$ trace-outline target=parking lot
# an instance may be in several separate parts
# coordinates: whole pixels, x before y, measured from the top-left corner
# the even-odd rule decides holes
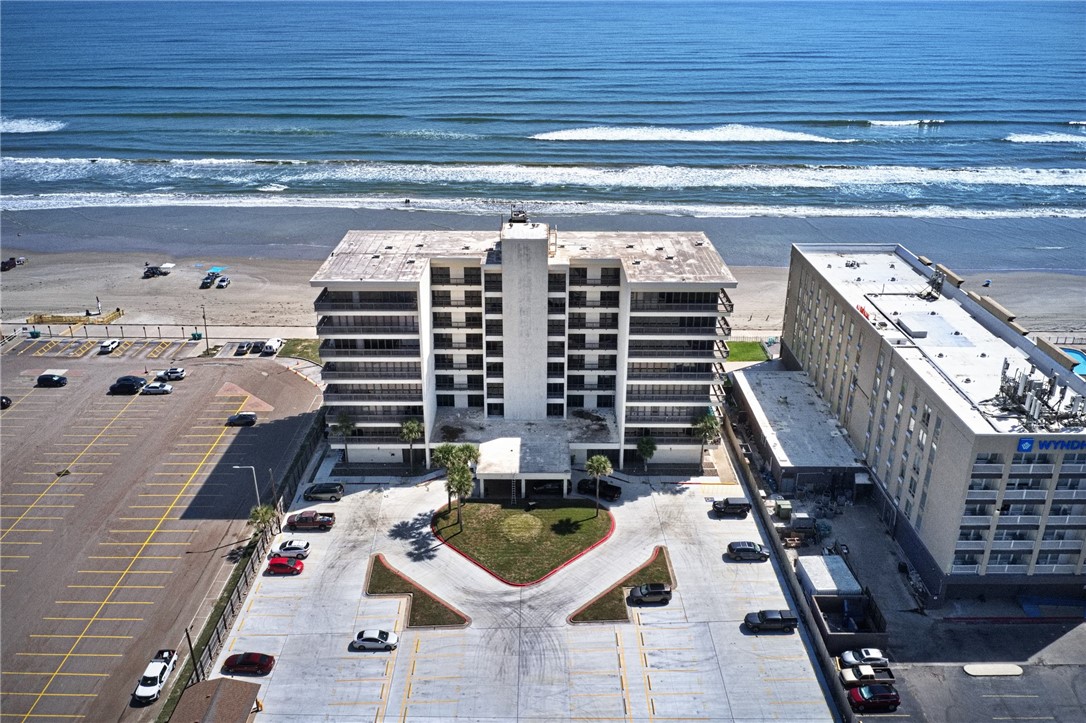
[[[0,657],[0,706],[6,719],[154,720],[159,707],[132,708],[130,695],[140,674],[158,648],[184,649],[184,629],[191,624],[196,631],[231,568],[230,552],[250,534],[245,522],[256,497],[251,472],[232,465],[254,465],[264,495],[270,494],[269,469],[282,474],[292,447],[319,402],[319,391],[309,382],[273,361],[184,358],[200,350],[191,342],[148,340],[125,342],[106,356],[83,340],[25,340],[5,347],[2,359],[2,392],[14,402],[0,416],[3,449],[0,540],[3,651]],[[179,365],[189,370],[170,395],[107,395],[110,384],[123,374],[151,378],[154,370]],[[258,412],[261,422],[252,428],[225,427],[226,416],[242,410]],[[68,385],[57,389],[34,386],[37,376],[47,371],[68,376]]]
[[[543,582],[525,588],[504,585],[432,538],[428,516],[447,501],[441,480],[413,486],[348,484],[347,496],[339,502],[300,505],[336,511],[338,524],[330,531],[283,533],[312,542],[304,573],[293,577],[263,577],[253,588],[218,662],[239,651],[275,654],[278,663],[268,677],[251,679],[261,683],[262,718],[278,721],[429,719],[452,720],[835,720],[800,634],[750,633],[741,627],[742,616],[753,609],[789,607],[773,562],[727,562],[721,554],[731,539],[761,539],[755,519],[719,519],[708,514],[709,498],[738,494],[737,488],[720,485],[655,485],[623,482],[623,499],[611,507],[617,527],[609,541]],[[630,624],[569,624],[567,617],[648,559],[655,545],[667,545],[678,585],[670,605],[634,607]],[[369,597],[363,591],[370,555],[381,551],[391,565],[471,618],[470,626],[454,629],[405,629],[406,606],[401,598]],[[348,646],[357,631],[368,628],[388,628],[401,634],[400,648],[391,652],[352,652]]]

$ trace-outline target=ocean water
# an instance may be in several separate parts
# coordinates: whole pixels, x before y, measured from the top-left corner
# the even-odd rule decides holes
[[[487,214],[519,202],[536,214],[667,214],[705,217],[754,216],[1086,217],[1086,2],[936,2],[367,2],[248,3],[158,2],[5,2],[0,5],[0,205],[9,210],[87,206],[156,205],[402,207]]]

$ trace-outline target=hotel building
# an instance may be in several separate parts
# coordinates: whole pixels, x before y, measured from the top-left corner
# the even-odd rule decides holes
[[[702,233],[562,233],[516,212],[495,231],[350,231],[310,281],[321,290],[316,302],[328,424],[347,418],[354,427],[347,443],[351,463],[408,463],[409,445],[400,438],[401,423],[412,418],[423,423],[426,435],[414,446],[418,461],[428,461],[431,448],[446,441],[481,444],[480,478],[522,480],[530,479],[569,480],[571,468],[595,454],[606,454],[617,468],[635,461],[637,440],[648,435],[658,444],[653,463],[698,465],[701,442],[692,425],[717,402],[732,304],[726,291],[737,283],[711,242]]]
[[[1074,360],[1043,340],[1032,342],[1011,314],[989,298],[961,288],[965,281],[949,270],[896,246],[798,245],[792,248],[781,354],[789,369],[803,369],[872,474],[875,499],[884,521],[923,580],[932,601],[985,592],[1083,595],[1086,536],[1086,381],[1072,372]]]

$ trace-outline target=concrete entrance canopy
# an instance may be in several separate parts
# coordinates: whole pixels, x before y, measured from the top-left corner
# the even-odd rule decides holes
[[[438,410],[438,419],[430,441],[431,447],[447,442],[456,444],[469,443],[477,445],[481,454],[475,472],[479,482],[479,494],[484,495],[487,481],[520,481],[519,494],[522,498],[527,491],[526,482],[530,480],[563,480],[563,497],[570,492],[568,483],[572,472],[571,445],[610,448],[616,447],[618,438],[613,416],[605,415],[603,410],[585,416],[572,416],[568,419],[514,420],[487,417],[478,409],[447,408]]]

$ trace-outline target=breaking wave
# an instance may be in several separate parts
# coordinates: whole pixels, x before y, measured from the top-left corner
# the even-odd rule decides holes
[[[32,118],[21,119],[4,117],[0,117],[0,133],[10,133],[14,134],[33,133],[45,133],[58,131],[66,127],[67,123],[59,121],[54,121]]]
[[[711,128],[695,130],[679,128],[650,126],[622,127],[598,126],[547,132],[529,136],[534,140],[557,141],[698,142],[712,143],[725,142],[804,142],[827,143],[852,143],[855,139],[837,139],[806,133],[735,124],[730,124]]]
[[[1057,133],[1025,134],[1019,133],[1008,135],[1004,140],[1015,143],[1086,143],[1086,135],[1077,135]]]

